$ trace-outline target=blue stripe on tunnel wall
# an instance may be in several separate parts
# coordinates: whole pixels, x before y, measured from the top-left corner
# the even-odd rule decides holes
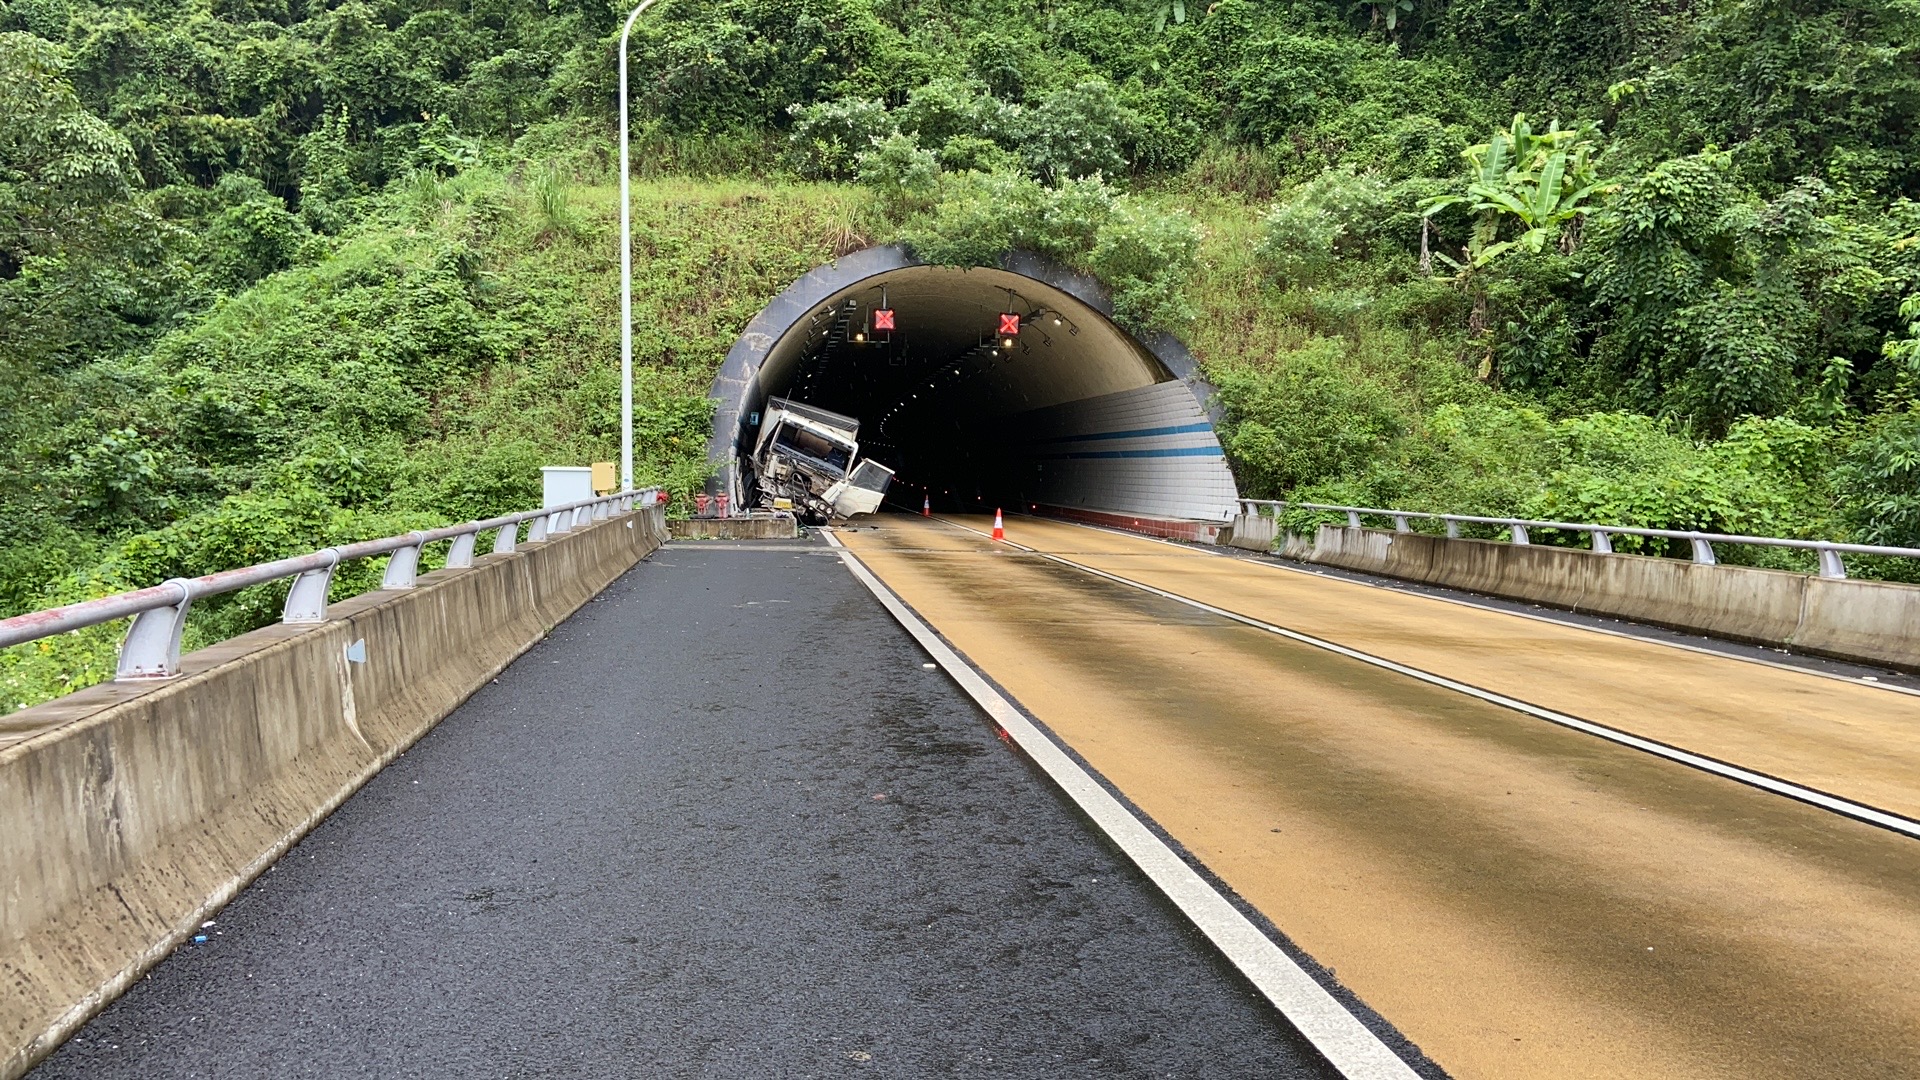
[[[1188,457],[1224,457],[1224,451],[1218,445],[1214,446],[1105,451],[1042,455],[1042,459],[1088,459],[1121,458]]]
[[[1039,441],[1045,443],[1073,442],[1122,439],[1205,432],[1213,431],[1211,423],[1197,423],[1184,425],[1105,432],[1089,434],[1064,436]]]

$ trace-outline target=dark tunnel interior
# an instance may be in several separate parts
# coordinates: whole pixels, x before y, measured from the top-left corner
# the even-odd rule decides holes
[[[773,344],[760,371],[761,396],[781,396],[858,418],[862,453],[897,470],[891,499],[916,508],[923,492],[941,509],[964,510],[1040,499],[1046,495],[1049,442],[1073,435],[1072,406],[1174,380],[1151,351],[1079,299],[1035,279],[999,270],[911,266],[870,277],[815,304]],[[745,461],[758,434],[753,411],[743,415],[738,450]]]

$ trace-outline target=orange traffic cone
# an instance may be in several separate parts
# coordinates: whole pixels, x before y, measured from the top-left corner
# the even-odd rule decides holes
[[[930,517],[930,495],[923,495],[923,517]]]
[[[1001,510],[997,507],[991,537],[993,540],[1004,541],[1005,537],[1003,519]]]

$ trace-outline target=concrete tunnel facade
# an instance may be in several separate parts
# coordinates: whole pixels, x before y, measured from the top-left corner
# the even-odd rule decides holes
[[[1222,523],[1234,516],[1237,490],[1216,434],[1214,393],[1183,344],[1168,334],[1139,339],[1110,320],[1111,305],[1098,281],[1028,253],[1011,253],[998,268],[954,268],[925,265],[899,245],[864,249],[809,271],[758,313],[732,347],[710,391],[717,407],[708,452],[716,473],[709,490],[726,492],[736,504],[752,495],[749,460],[768,396],[782,396],[860,418],[862,452],[896,469],[893,501],[916,506],[925,491],[937,508],[963,511],[1005,506],[1174,521]],[[996,332],[1003,312],[1020,314],[1022,329],[1010,349]],[[895,311],[896,330],[875,330],[872,312],[883,307]]]

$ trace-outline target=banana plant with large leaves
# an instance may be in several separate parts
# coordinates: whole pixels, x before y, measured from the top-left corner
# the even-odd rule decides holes
[[[1516,247],[1537,253],[1551,244],[1569,246],[1576,234],[1570,227],[1597,207],[1598,199],[1619,185],[1600,179],[1596,163],[1598,127],[1588,121],[1564,130],[1554,121],[1545,132],[1535,132],[1524,114],[1517,114],[1508,129],[1495,132],[1488,142],[1467,149],[1463,155],[1471,169],[1465,192],[1437,196],[1423,201],[1420,206],[1426,219],[1448,207],[1464,204],[1474,215],[1473,231],[1459,261],[1439,252],[1436,256],[1460,273],[1484,267]],[[1504,240],[1500,234],[1517,230]]]

